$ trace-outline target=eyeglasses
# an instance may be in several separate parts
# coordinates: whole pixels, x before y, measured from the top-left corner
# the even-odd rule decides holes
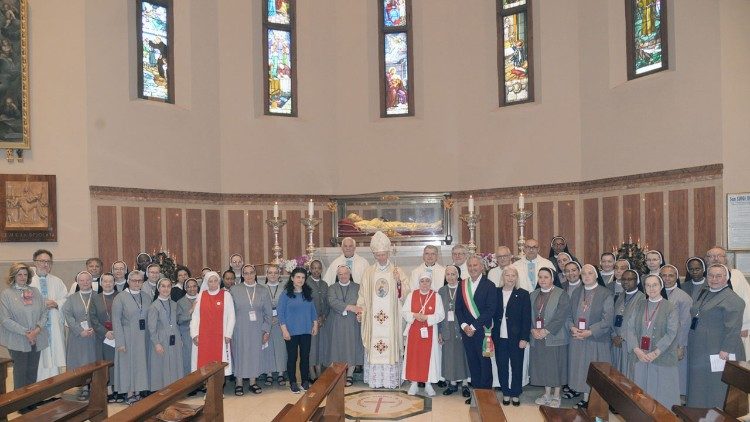
[[[716,255],[707,255],[707,258],[711,259],[715,259],[727,257],[726,256],[725,254],[718,254]]]
[[[34,260],[35,263],[40,264],[44,264],[48,265],[52,263],[52,261],[50,260]]]

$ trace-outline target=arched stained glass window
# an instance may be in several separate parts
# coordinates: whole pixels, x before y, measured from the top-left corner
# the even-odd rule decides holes
[[[500,106],[504,106],[534,101],[533,72],[531,0],[497,0],[498,55],[499,87]]]
[[[379,21],[380,89],[381,117],[391,117],[414,116],[413,71],[411,24],[411,0],[377,0],[379,4]]]
[[[137,20],[138,60],[138,97],[144,99],[174,103],[173,23],[172,0],[137,0],[136,5]]]
[[[296,44],[296,18],[295,13],[296,7],[295,0],[263,0],[263,19],[264,83],[264,114],[297,117],[297,112]]]
[[[668,49],[666,0],[626,0],[626,24],[628,79],[632,79],[668,69]]]

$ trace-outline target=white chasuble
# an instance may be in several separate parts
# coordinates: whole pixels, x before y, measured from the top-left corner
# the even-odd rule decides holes
[[[390,272],[376,271],[374,287],[372,294],[372,311],[371,315],[372,321],[372,334],[370,347],[368,351],[371,364],[393,364],[390,358],[391,352],[396,345],[393,340],[394,323],[400,327],[400,314],[393,315],[391,312],[393,302],[398,300],[398,294],[395,280]]]

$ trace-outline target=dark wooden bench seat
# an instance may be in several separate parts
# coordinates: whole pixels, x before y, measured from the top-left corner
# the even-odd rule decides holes
[[[326,369],[318,379],[294,405],[288,404],[281,410],[273,420],[275,422],[295,422],[306,421],[343,422],[345,418],[344,391],[347,363],[336,362]],[[326,406],[321,406],[324,400]]]
[[[692,408],[684,406],[673,406],[673,410],[683,421],[690,421],[709,420],[718,422],[725,421],[733,421],[748,414],[748,394],[750,394],[750,363],[743,361],[727,361],[722,374],[722,381],[728,385],[727,392],[725,398],[723,409],[714,408],[710,409],[702,408]],[[708,416],[715,416],[717,419],[703,419]]]

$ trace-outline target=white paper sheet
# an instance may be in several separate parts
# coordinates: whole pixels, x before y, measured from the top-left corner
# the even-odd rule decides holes
[[[709,355],[711,367],[711,372],[722,372],[724,369],[726,361],[720,358],[718,353],[717,354]],[[736,361],[736,354],[729,354],[728,361]]]

